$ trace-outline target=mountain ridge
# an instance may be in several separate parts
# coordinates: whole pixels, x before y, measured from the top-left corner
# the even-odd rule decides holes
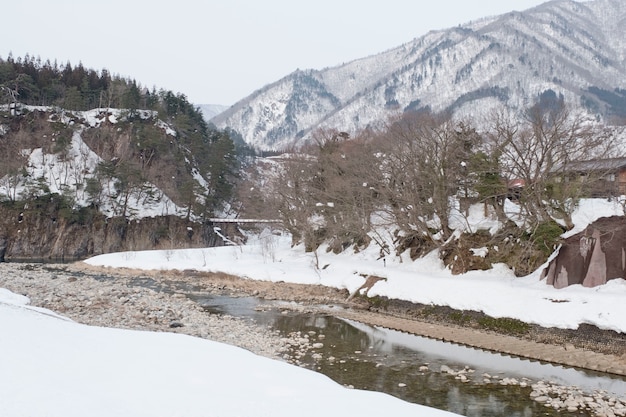
[[[597,0],[586,2],[567,0],[554,0],[524,11],[488,17],[448,29],[432,31],[397,47],[374,55],[320,70],[298,70],[256,91],[210,120],[219,127],[227,126],[239,132],[248,144],[259,149],[280,149],[307,141],[314,130],[321,127],[330,127],[350,132],[376,125],[404,111],[428,108],[433,111],[451,110],[460,118],[482,119],[492,108],[504,105],[518,112],[529,106],[543,91],[552,90],[563,95],[569,104],[596,119],[609,121],[626,116],[626,29],[626,6],[616,0]]]

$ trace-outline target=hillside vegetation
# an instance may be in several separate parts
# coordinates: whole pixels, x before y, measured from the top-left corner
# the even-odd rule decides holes
[[[241,189],[249,190],[246,208],[279,216],[293,237],[293,244],[303,243],[306,250],[314,252],[323,247],[338,253],[348,250],[359,251],[370,245],[378,245],[381,258],[402,254],[409,250],[413,260],[437,249],[443,260],[456,274],[473,269],[489,269],[493,263],[506,263],[522,276],[537,269],[555,250],[563,233],[573,227],[572,215],[581,198],[589,196],[590,187],[598,181],[603,181],[607,172],[601,170],[583,175],[568,170],[570,162],[591,158],[608,158],[616,149],[616,137],[609,131],[596,128],[568,108],[562,96],[547,94],[527,109],[523,121],[504,113],[494,114],[491,129],[482,134],[469,124],[455,122],[449,115],[426,112],[410,112],[389,122],[381,129],[368,129],[352,137],[347,133],[332,129],[315,131],[313,145],[267,161],[260,171],[260,178],[272,178],[260,188],[254,176],[249,177],[252,185]]]
[[[33,150],[41,149],[42,155],[56,155],[61,162],[77,157],[71,153],[73,135],[79,132],[80,138],[97,156],[96,166],[83,167],[82,176],[73,178],[73,184],[64,183],[52,188],[67,188],[67,198],[78,188],[87,190],[89,203],[99,204],[105,196],[122,195],[126,197],[137,192],[147,183],[151,183],[179,206],[187,209],[189,215],[211,215],[220,210],[230,197],[237,169],[236,150],[229,133],[207,125],[200,111],[187,101],[186,96],[168,91],[142,88],[134,81],[111,76],[107,70],[97,71],[77,66],[42,63],[27,56],[23,59],[0,61],[0,86],[2,94],[0,129],[3,144],[0,156],[0,176],[4,182],[3,199],[16,200],[47,193],[53,184],[31,176],[27,169],[37,164],[31,159]],[[104,190],[108,181],[113,181],[113,190]]]
[[[70,224],[89,225],[96,219],[119,218],[130,220],[159,216],[174,216],[191,222],[202,223],[208,218],[221,215],[229,208],[238,172],[238,152],[243,149],[234,144],[232,131],[218,129],[205,123],[200,110],[189,103],[184,95],[165,90],[149,91],[134,81],[112,76],[106,69],[99,72],[78,66],[43,63],[27,56],[23,59],[0,60],[0,202],[4,210],[10,210],[16,227],[11,227],[4,221],[0,237],[11,244],[21,229],[19,224],[29,218],[47,219],[51,222],[62,220]],[[159,225],[160,230],[144,248],[158,241],[163,243],[169,232],[167,222]],[[186,229],[178,224],[177,229]]]

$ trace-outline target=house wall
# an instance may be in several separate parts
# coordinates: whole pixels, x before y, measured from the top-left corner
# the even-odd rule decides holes
[[[626,167],[625,167],[621,169],[620,170],[617,176],[619,194],[622,195],[626,195]]]

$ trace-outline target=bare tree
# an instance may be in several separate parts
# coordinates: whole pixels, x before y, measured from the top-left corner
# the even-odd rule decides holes
[[[14,201],[18,198],[17,191],[21,185],[25,183],[27,178],[30,174],[27,169],[28,162],[30,154],[31,136],[24,129],[16,132],[10,132],[4,135],[0,136],[0,187],[9,200]]]
[[[591,156],[604,157],[608,155],[612,147],[612,138],[595,131],[590,123],[581,115],[570,112],[561,99],[548,108],[539,104],[530,108],[523,119],[518,118],[506,111],[500,111],[494,114],[492,127],[488,136],[491,154],[499,154],[504,180],[520,179],[525,183],[519,202],[527,219],[534,224],[554,218],[562,219],[571,229],[571,214],[581,194],[582,182],[564,182],[566,169],[572,161],[587,159]]]
[[[278,213],[283,222],[284,227],[291,233],[293,245],[303,242],[308,250],[317,249],[318,241],[315,237],[316,225],[311,221],[315,211],[315,205],[312,198],[310,185],[312,180],[312,175],[316,161],[314,157],[303,153],[289,153],[283,159],[280,170],[276,173],[274,180],[278,183],[273,188],[278,198]]]
[[[19,111],[18,106],[18,98],[23,95],[32,92],[34,87],[32,78],[26,74],[18,74],[15,78],[6,82],[2,85],[0,85],[0,93],[5,96],[9,105],[9,112],[11,116],[18,115]]]
[[[261,219],[278,219],[280,203],[275,189],[280,188],[277,179],[283,175],[282,169],[284,169],[281,158],[256,158],[242,166],[241,175],[236,185],[235,190],[236,195],[234,199],[233,209],[238,217]]]
[[[434,115],[426,113],[414,113],[405,115],[400,119],[391,123],[381,137],[381,149],[380,168],[383,181],[380,190],[387,203],[384,207],[405,234],[421,239],[425,239],[436,245],[450,237],[451,231],[448,223],[451,209],[451,198],[457,195],[464,175],[464,163],[468,160],[471,143],[467,142],[468,138],[446,115]]]
[[[347,133],[334,130],[320,130],[314,134],[316,161],[316,169],[311,186],[312,192],[316,199],[315,203],[318,208],[317,214],[325,218],[324,238],[328,239],[334,251],[339,252],[354,244],[355,248],[366,246],[369,242],[368,234],[371,230],[371,217],[375,207],[376,188],[380,182],[376,168],[377,162],[372,144],[366,134],[351,139]]]

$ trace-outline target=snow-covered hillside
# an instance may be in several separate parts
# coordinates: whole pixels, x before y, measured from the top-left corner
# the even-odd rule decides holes
[[[568,104],[604,121],[609,121],[626,116],[626,47],[626,32],[623,23],[626,18],[626,4],[618,0],[597,0],[586,2],[555,0],[521,13],[515,12],[462,25],[446,30],[434,31],[389,51],[335,67],[319,70],[297,71],[272,84],[262,88],[211,120],[219,127],[228,127],[240,132],[247,143],[259,149],[279,149],[306,139],[314,128],[329,127],[351,132],[382,122],[392,115],[411,109],[429,108],[435,111],[452,110],[459,117],[470,118],[478,125],[493,107],[504,105],[518,111],[527,108],[543,91],[550,90],[563,95]]]
[[[71,128],[72,134],[69,145],[63,152],[48,152],[42,147],[32,148],[21,148],[18,153],[25,159],[25,163],[17,174],[8,174],[0,178],[0,199],[13,201],[42,193],[59,194],[71,198],[76,207],[85,207],[94,203],[94,197],[87,186],[89,181],[98,181],[101,192],[97,202],[100,211],[108,217],[123,216],[130,218],[138,218],[170,215],[185,216],[187,210],[178,206],[165,193],[154,184],[147,181],[129,189],[129,193],[121,192],[116,188],[121,179],[113,176],[104,180],[96,175],[97,167],[104,160],[86,144],[81,134],[90,129],[97,129],[104,124],[116,125],[121,121],[127,121],[128,110],[112,109],[98,109],[68,112],[47,107],[24,106],[23,110],[29,112],[40,112],[46,114],[50,123],[60,123]],[[176,130],[158,118],[157,112],[145,110],[135,110],[133,116],[153,125],[171,138],[176,138]],[[53,142],[57,139],[53,136],[43,140]]]

